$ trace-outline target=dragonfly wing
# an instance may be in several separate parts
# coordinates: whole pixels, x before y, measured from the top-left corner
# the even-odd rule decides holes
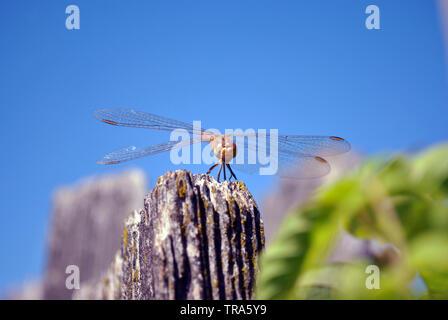
[[[316,178],[321,177],[329,173],[331,169],[329,164],[322,156],[334,155],[348,151],[351,148],[348,142],[341,138],[329,136],[292,136],[278,135],[277,156],[275,156],[270,140],[271,136],[268,134],[255,134],[257,139],[249,139],[255,136],[242,135],[236,135],[237,155],[233,162],[232,166],[237,170],[249,173],[262,174],[261,168],[265,172],[269,172],[268,167],[272,168],[278,176],[290,178]],[[263,155],[269,163],[265,161],[260,163],[260,155]]]
[[[315,136],[293,135],[278,135],[279,143],[279,150],[306,155],[331,156],[341,154],[349,151],[351,147],[347,141],[339,137],[333,136]]]
[[[109,164],[116,164],[137,159],[156,154],[171,150],[180,148],[187,145],[200,142],[200,139],[187,139],[189,140],[175,141],[168,141],[170,142],[155,145],[142,149],[138,149],[134,146],[126,147],[112,152],[97,161],[98,164],[108,165]]]
[[[183,129],[191,133],[201,134],[202,130],[199,131],[194,129],[193,126],[187,123],[140,111],[129,109],[108,108],[106,109],[100,109],[95,111],[94,114],[97,119],[108,124],[120,126],[161,130],[170,131],[177,129]]]
[[[304,155],[331,156],[341,154],[349,151],[351,147],[348,141],[342,138],[334,136],[319,136],[297,135],[278,135],[277,143],[279,152],[283,152]],[[228,136],[233,136],[239,139],[247,138],[248,147],[254,150],[261,149],[269,152],[271,148],[271,138],[275,137],[269,134],[257,133],[243,133],[241,134],[231,134]]]
[[[230,163],[231,167],[244,173],[265,175],[276,175],[285,178],[294,178],[298,179],[307,178],[317,178],[322,177],[329,173],[331,169],[329,163],[324,158],[317,156],[292,154],[285,152],[279,152],[277,158],[274,157],[265,164],[261,164],[258,160],[255,164],[251,164],[246,160],[241,165],[235,158],[232,164]],[[249,152],[248,148],[245,148],[245,152]]]

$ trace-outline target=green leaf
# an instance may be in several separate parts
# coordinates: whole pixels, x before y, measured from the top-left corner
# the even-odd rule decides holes
[[[277,232],[277,236],[260,258],[260,272],[257,280],[256,297],[260,299],[300,299],[304,298],[347,299],[402,299],[419,298],[412,295],[408,286],[417,270],[429,288],[420,299],[448,298],[448,144],[443,144],[415,157],[402,155],[394,158],[377,157],[367,161],[360,169],[318,189],[316,196],[286,218]],[[388,265],[381,265],[381,290],[367,290],[363,282],[367,276],[363,271],[367,261],[359,261],[355,264],[327,265],[326,258],[342,228],[355,235],[378,240],[396,245],[401,252],[399,261]]]
[[[410,247],[412,263],[418,270],[428,287],[428,293],[431,298],[442,299],[448,299],[448,233],[436,233],[428,232],[416,238],[412,243]]]

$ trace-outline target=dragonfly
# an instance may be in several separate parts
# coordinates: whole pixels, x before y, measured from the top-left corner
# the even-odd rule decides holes
[[[128,127],[167,131],[172,131],[178,129],[186,130],[194,138],[180,141],[171,141],[139,149],[134,146],[122,148],[107,154],[96,163],[106,165],[116,164],[141,158],[204,142],[209,143],[212,153],[217,161],[208,169],[207,175],[219,165],[217,179],[219,183],[221,171],[223,171],[224,180],[227,180],[226,173],[226,167],[230,173],[229,182],[232,178],[238,180],[230,164],[241,172],[254,173],[266,164],[256,163],[232,163],[240,150],[245,154],[260,150],[268,154],[273,151],[270,144],[263,143],[259,141],[268,141],[271,137],[271,133],[250,132],[222,134],[196,127],[188,123],[171,119],[150,113],[129,109],[107,108],[94,111],[94,116],[102,122],[110,125]],[[287,178],[314,178],[321,177],[329,173],[331,168],[328,162],[324,157],[338,155],[349,151],[351,147],[345,139],[335,136],[291,135],[283,135],[279,134],[274,138],[277,138],[277,158],[273,160],[278,168],[276,175]],[[235,139],[245,139],[248,143],[237,144]]]

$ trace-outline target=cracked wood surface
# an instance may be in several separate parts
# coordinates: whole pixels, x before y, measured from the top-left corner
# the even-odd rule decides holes
[[[123,260],[121,295],[122,299],[252,299],[258,265],[258,255],[264,244],[263,225],[257,205],[243,182],[228,182],[218,183],[209,175],[193,175],[184,169],[167,173],[159,178],[156,186],[144,200],[144,210],[136,211],[127,219],[123,234],[122,256]]]

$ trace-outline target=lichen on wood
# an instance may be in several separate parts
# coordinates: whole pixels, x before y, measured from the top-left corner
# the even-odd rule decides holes
[[[228,182],[218,183],[209,175],[193,175],[184,169],[167,173],[158,179],[157,185],[144,199],[144,209],[133,213],[126,221],[122,250],[123,262],[121,289],[122,299],[252,299],[258,265],[258,255],[264,245],[263,224],[256,203],[243,182]]]

